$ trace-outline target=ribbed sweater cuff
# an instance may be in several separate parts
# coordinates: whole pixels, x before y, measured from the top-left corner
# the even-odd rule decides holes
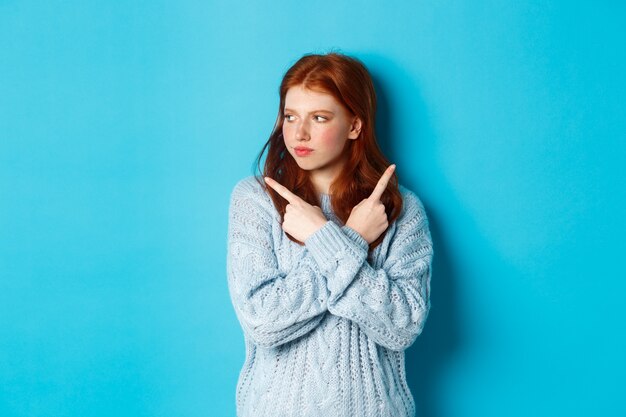
[[[358,262],[363,260],[367,255],[367,242],[354,230],[346,226],[340,227],[335,223],[331,221],[327,221],[323,226],[305,240],[305,245],[321,269],[326,272],[330,271],[337,266],[338,261],[342,258],[346,257],[351,258]]]
[[[349,236],[353,241],[366,250],[369,250],[369,245],[367,242],[360,234],[350,227],[345,225],[341,227],[341,228],[347,236]]]

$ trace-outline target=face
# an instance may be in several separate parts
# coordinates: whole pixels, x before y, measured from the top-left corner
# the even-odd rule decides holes
[[[300,86],[294,86],[287,91],[285,99],[283,134],[285,144],[288,151],[293,157],[300,168],[310,171],[313,177],[323,178],[323,181],[331,181],[341,170],[345,159],[341,155],[347,141],[358,139],[361,127],[361,120],[354,116],[330,94],[306,89]]]

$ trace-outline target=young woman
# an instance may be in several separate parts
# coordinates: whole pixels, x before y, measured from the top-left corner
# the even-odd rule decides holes
[[[433,248],[425,209],[416,194],[398,183],[394,164],[390,166],[377,145],[374,128],[376,97],[370,74],[360,60],[332,52],[324,55],[305,55],[287,71],[281,83],[278,117],[271,136],[258,157],[258,168],[263,154],[268,150],[262,176],[249,176],[239,181],[232,190],[229,211],[227,273],[231,299],[244,335],[247,356],[237,384],[237,415],[260,417],[348,417],[415,416],[415,404],[405,378],[404,352],[422,331],[430,308],[430,283]]]

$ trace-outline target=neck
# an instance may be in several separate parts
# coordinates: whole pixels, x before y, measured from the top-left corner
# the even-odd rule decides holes
[[[330,187],[334,180],[339,175],[341,171],[341,167],[335,167],[333,170],[317,171],[311,173],[310,179],[314,187],[317,194],[330,194]]]
[[[321,183],[312,179],[312,182],[316,192],[319,195],[325,194],[329,194],[330,184],[330,182],[327,182]]]

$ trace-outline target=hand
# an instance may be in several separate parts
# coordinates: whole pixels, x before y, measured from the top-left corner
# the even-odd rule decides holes
[[[304,242],[307,238],[326,224],[327,220],[320,207],[311,205],[290,191],[285,187],[276,181],[268,177],[265,177],[265,182],[280,195],[290,203],[286,206],[282,229],[300,242]]]
[[[384,204],[379,200],[387,186],[389,181],[392,176],[396,166],[393,164],[388,167],[382,175],[370,196],[362,201],[352,209],[350,216],[346,222],[346,226],[350,227],[359,233],[369,244],[375,241],[389,226]]]

